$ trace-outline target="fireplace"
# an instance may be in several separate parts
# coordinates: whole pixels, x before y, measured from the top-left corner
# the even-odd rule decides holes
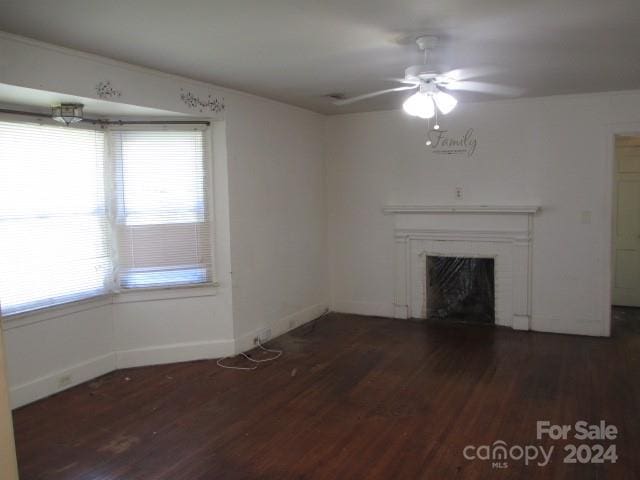
[[[470,301],[467,309],[455,310],[455,314],[466,319],[478,315],[489,323],[524,330],[529,330],[531,316],[532,252],[533,218],[540,207],[533,205],[503,205],[499,206],[477,205],[395,205],[384,207],[384,214],[393,214],[395,237],[395,289],[393,311],[396,318],[426,319],[434,315],[443,315],[451,309],[436,298],[440,294],[429,287],[428,263],[430,257],[461,258],[468,259],[469,269],[483,269],[484,273],[493,277],[493,283],[490,290],[486,289],[483,302],[488,308],[481,313],[475,312],[470,306],[474,301]],[[492,303],[493,309],[492,315],[489,307]]]
[[[426,274],[427,302],[427,318],[440,320],[486,324],[495,324],[494,267],[494,258],[457,257],[445,256],[427,256]]]

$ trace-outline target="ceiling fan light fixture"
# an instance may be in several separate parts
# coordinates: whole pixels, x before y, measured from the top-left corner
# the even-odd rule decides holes
[[[435,106],[430,94],[425,92],[417,92],[409,97],[403,104],[403,109],[407,114],[425,119],[431,119],[435,114]]]
[[[439,89],[434,95],[434,100],[440,112],[445,115],[451,112],[456,106],[458,102],[456,98],[449,94]]]

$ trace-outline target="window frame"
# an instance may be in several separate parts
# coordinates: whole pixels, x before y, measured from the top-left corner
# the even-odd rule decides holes
[[[215,194],[213,176],[213,125],[201,127],[204,137],[204,181],[208,184],[204,190],[205,216],[207,220],[211,257],[210,279],[205,282],[168,285],[155,285],[136,287],[122,287],[116,267],[110,286],[106,286],[104,290],[89,296],[8,314],[3,314],[0,308],[0,324],[12,323],[16,321],[31,323],[59,317],[95,308],[99,308],[105,305],[145,301],[215,296],[220,285],[217,280],[216,255]],[[141,131],[148,130],[194,130],[194,125],[184,126],[170,124],[163,128],[156,125],[118,125],[112,128],[104,125],[78,123],[63,128],[69,128],[93,131],[99,130],[104,133],[104,152],[103,173],[105,204],[110,231],[108,241],[111,245],[111,261],[117,265],[118,257],[117,248],[113,247],[117,241],[116,232],[117,200],[116,195],[115,174],[116,162],[112,153],[113,142],[111,138],[111,132],[121,130]],[[46,116],[40,117],[0,114],[0,121],[12,123],[26,123],[44,126],[62,126]]]
[[[110,217],[112,224],[114,246],[117,250],[118,235],[117,230],[120,225],[126,226],[126,215],[121,215],[120,208],[118,202],[123,201],[118,197],[124,197],[124,185],[117,185],[118,169],[123,168],[116,159],[116,154],[110,151],[116,143],[112,137],[114,133],[131,131],[135,132],[142,131],[154,132],[169,131],[200,131],[203,135],[203,181],[206,185],[203,189],[204,222],[192,222],[191,224],[203,224],[208,226],[208,237],[211,260],[209,279],[204,282],[165,284],[159,284],[144,286],[124,286],[118,271],[115,278],[117,293],[121,294],[138,291],[161,290],[219,286],[216,274],[216,237],[214,200],[215,196],[213,177],[213,159],[212,155],[213,133],[213,125],[167,125],[162,126],[155,125],[118,125],[106,128],[107,136],[105,142],[107,146],[109,160],[108,165],[112,188],[110,195],[112,213]],[[131,224],[135,227],[144,227],[145,225]],[[157,224],[150,224],[149,227]]]

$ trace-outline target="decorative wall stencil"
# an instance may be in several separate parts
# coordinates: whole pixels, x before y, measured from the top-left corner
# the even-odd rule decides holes
[[[102,81],[97,84],[95,88],[97,95],[100,99],[108,99],[117,98],[121,96],[122,92],[116,89],[112,86],[110,81]]]
[[[447,130],[430,130],[428,133],[428,139],[427,144],[435,154],[450,155],[457,155],[466,154],[469,158],[475,153],[477,146],[477,139],[473,128],[470,128],[462,134],[453,134]]]
[[[213,98],[210,93],[204,101],[202,99],[191,92],[181,89],[180,99],[190,108],[197,109],[201,112],[208,111],[216,113],[219,113],[225,110],[224,99]]]

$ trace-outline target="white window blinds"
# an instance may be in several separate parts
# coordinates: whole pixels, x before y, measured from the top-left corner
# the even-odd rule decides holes
[[[0,313],[5,316],[109,293],[118,288],[159,287],[210,283],[213,276],[211,227],[209,220],[209,149],[206,130],[183,129],[98,131],[0,120]]]
[[[104,168],[104,135],[100,132],[62,127],[0,121],[0,302],[2,315],[7,315],[84,298],[106,292],[109,288],[112,270],[108,240],[108,220],[105,207]]]
[[[208,197],[208,147],[205,132],[198,130],[124,130],[110,132],[115,173],[116,221],[120,285],[125,288],[169,286],[210,282],[212,277],[212,261]]]

